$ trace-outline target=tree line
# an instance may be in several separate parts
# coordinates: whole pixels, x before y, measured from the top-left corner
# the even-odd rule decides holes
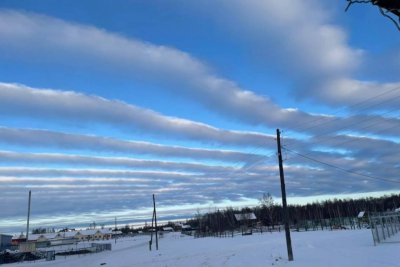
[[[381,212],[393,210],[400,206],[400,194],[393,194],[380,197],[369,197],[357,199],[336,199],[322,201],[318,201],[304,205],[288,205],[289,220],[291,227],[298,227],[306,223],[320,226],[321,227],[342,227],[347,222],[352,223],[356,222],[357,215],[363,210],[366,214],[373,212]],[[232,231],[245,225],[260,226],[265,226],[274,229],[279,225],[283,224],[283,207],[275,202],[270,194],[264,194],[260,201],[260,205],[251,208],[245,207],[240,209],[231,207],[221,210],[217,210],[203,214],[198,213],[191,219],[187,222],[199,232],[213,232],[215,233],[227,231]],[[250,222],[237,221],[234,214],[248,214],[253,212],[258,220]]]

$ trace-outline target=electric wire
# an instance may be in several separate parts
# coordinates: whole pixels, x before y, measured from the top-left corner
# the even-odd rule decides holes
[[[330,114],[331,115],[335,115],[346,109],[351,110],[355,110],[355,107],[364,105],[364,104],[369,102],[369,101],[378,99],[380,97],[393,92],[400,90],[400,86],[393,88],[377,95],[370,97],[352,105],[345,107],[340,108],[336,111]],[[306,130],[309,130],[326,124],[331,123],[334,121],[342,119],[341,117],[336,117],[331,120],[327,121],[323,121],[322,123],[310,126],[304,125],[304,122],[300,122],[297,124],[291,126],[292,129],[298,132],[306,132]],[[367,105],[363,108],[362,109],[358,109],[358,112],[369,109],[372,107],[380,105],[388,102],[393,101],[400,97],[400,95],[399,95],[392,97],[371,105]],[[319,117],[312,120],[307,123],[308,125],[314,122],[325,119],[327,117]],[[301,125],[304,127],[297,128],[297,127]]]
[[[382,178],[364,174],[346,169],[343,168],[329,163],[324,162],[300,153],[290,149],[286,147],[281,147],[284,149],[306,159],[310,160],[315,162],[341,171],[347,173],[364,177],[365,178],[381,181],[400,184],[400,181]]]
[[[358,121],[357,123],[337,128],[333,131],[329,130],[322,134],[313,135],[312,138],[314,140],[312,144],[314,146],[319,144],[322,145],[328,142],[333,139],[335,142],[327,146],[333,146],[342,145],[351,142],[360,142],[365,139],[351,140],[347,140],[343,142],[338,142],[338,135],[329,135],[327,134],[342,131],[348,129],[354,129],[357,133],[361,130],[365,130],[384,123],[386,122],[382,121],[376,121],[378,119],[385,115],[398,111],[398,109],[394,108],[378,115],[381,117],[372,117],[368,116]],[[353,105],[352,106],[353,110],[355,106],[360,106],[367,103],[373,99],[375,99],[379,97],[398,90],[400,87],[397,87],[377,95],[373,97],[371,97]],[[382,104],[400,98],[400,95],[367,106],[357,112],[368,109]],[[338,117],[332,120],[324,122],[320,124],[307,127],[303,127],[303,129],[308,129],[313,128],[324,125],[328,123],[332,123],[341,119],[343,119]],[[400,126],[400,122],[399,125],[393,125],[389,127],[384,128],[378,131],[367,131],[373,134],[379,133],[384,132],[386,133],[388,129],[389,130],[396,128]],[[360,125],[363,124],[363,127],[353,127],[356,125]],[[293,140],[289,141],[289,145],[293,145]],[[369,124],[365,123],[374,120],[375,122]],[[308,145],[305,142],[304,145]],[[338,113],[338,111],[334,113]]]

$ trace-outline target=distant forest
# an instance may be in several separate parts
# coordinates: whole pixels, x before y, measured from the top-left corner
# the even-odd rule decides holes
[[[371,197],[356,199],[338,199],[319,201],[310,204],[302,205],[288,205],[289,221],[291,227],[299,230],[318,229],[336,229],[368,227],[368,214],[377,212],[392,211],[400,206],[400,194],[393,194],[380,197]],[[245,228],[249,229],[254,228],[275,231],[282,229],[283,219],[282,220],[283,209],[280,203],[275,202],[270,194],[264,194],[259,201],[259,205],[255,207],[234,208],[230,207],[223,209],[215,209],[213,212],[203,213],[198,212],[192,219],[188,219],[185,224],[190,225],[192,230],[196,230],[197,234],[212,234],[241,229]],[[125,234],[133,232],[144,231],[146,232],[151,230],[151,225],[146,224],[146,226],[133,229],[127,225],[119,229]],[[253,212],[257,220],[239,221],[235,220],[235,214],[249,214]],[[158,226],[158,230],[167,226],[180,230],[173,221],[166,224]],[[364,218],[357,218],[358,214],[364,210],[365,214]]]
[[[381,212],[394,210],[400,206],[400,194],[380,197],[376,198],[372,197],[357,199],[336,199],[323,201],[305,205],[288,205],[289,220],[292,227],[306,227],[323,227],[327,228],[338,227],[344,227],[343,225],[354,224],[353,227],[360,227],[361,223],[368,224],[367,216],[360,220],[356,219],[359,212],[364,211],[366,215],[372,212]],[[252,225],[266,226],[273,229],[282,224],[282,206],[276,203],[269,194],[265,194],[260,200],[260,205],[253,208],[246,207],[241,209],[228,208],[204,214],[198,214],[186,223],[201,232],[220,232],[233,230],[243,226],[243,222],[238,222],[235,218],[234,214],[243,214],[254,213],[257,218],[256,222],[251,222]]]

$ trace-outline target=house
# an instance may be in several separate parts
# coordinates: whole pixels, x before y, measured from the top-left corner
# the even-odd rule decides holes
[[[87,230],[83,230],[76,232],[75,238],[81,241],[88,240],[106,240],[111,239],[114,233],[111,229],[91,229]]]
[[[58,244],[63,243],[60,241],[64,239],[61,233],[45,233],[43,234],[32,234],[28,236],[28,243],[35,243],[36,248],[45,247],[47,247],[54,244],[54,243]]]
[[[32,234],[28,236],[28,242],[45,242],[49,241],[53,239],[60,239],[63,237],[59,234],[61,233],[45,233],[43,234]]]
[[[172,232],[175,230],[171,227],[164,227],[161,229],[165,232]]]
[[[122,235],[122,231],[116,230],[112,230],[111,233],[112,233],[111,236],[112,234],[111,238],[115,238]]]
[[[17,246],[21,243],[26,242],[26,236],[22,233],[19,235],[13,236],[11,242],[13,246]]]
[[[98,230],[92,229],[88,229],[90,230],[85,230],[77,231],[75,237],[77,239],[80,241],[90,240],[94,240],[98,238],[99,238],[99,234],[97,234]]]
[[[242,235],[248,235],[252,234],[252,227],[254,227],[255,223],[255,222],[257,219],[254,213],[252,212],[250,213],[246,213],[234,214],[236,221],[238,221],[241,225]]]
[[[111,239],[114,236],[112,235],[119,234],[117,233],[111,229],[108,229],[104,228],[99,230],[102,235],[102,239],[105,240]]]
[[[20,245],[21,243],[34,243],[36,247],[45,247],[59,245],[72,244],[81,241],[102,240],[106,240],[110,239],[117,234],[122,233],[119,231],[115,232],[110,229],[87,229],[89,230],[70,231],[66,231],[55,233],[33,234],[29,235],[27,242],[25,237],[22,233],[21,235],[12,237],[11,245]]]

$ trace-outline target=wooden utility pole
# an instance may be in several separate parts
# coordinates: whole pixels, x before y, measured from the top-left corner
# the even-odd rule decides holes
[[[115,240],[115,245],[117,242],[117,217],[115,217],[115,226],[114,230]]]
[[[31,201],[31,191],[29,191],[28,207],[27,221],[26,236],[26,242],[28,242],[29,232],[29,225],[30,217]]]
[[[153,204],[154,212],[153,210],[154,218],[155,226],[156,242],[156,250],[158,250],[158,236],[157,221],[156,211],[155,198],[154,193],[153,195]]]
[[[282,197],[283,211],[283,216],[285,228],[286,240],[288,255],[288,257],[289,261],[293,261],[293,253],[292,249],[290,232],[289,225],[289,221],[287,208],[286,195],[283,166],[281,147],[280,138],[280,130],[278,129],[276,130],[277,136],[277,147],[278,151],[279,169],[280,174],[281,190]]]
[[[153,235],[153,231],[155,231],[156,243],[156,250],[158,250],[158,236],[157,223],[156,210],[155,201],[155,197],[153,193],[153,213],[152,218],[151,235],[151,240],[149,242],[149,248],[150,252],[152,248]]]

